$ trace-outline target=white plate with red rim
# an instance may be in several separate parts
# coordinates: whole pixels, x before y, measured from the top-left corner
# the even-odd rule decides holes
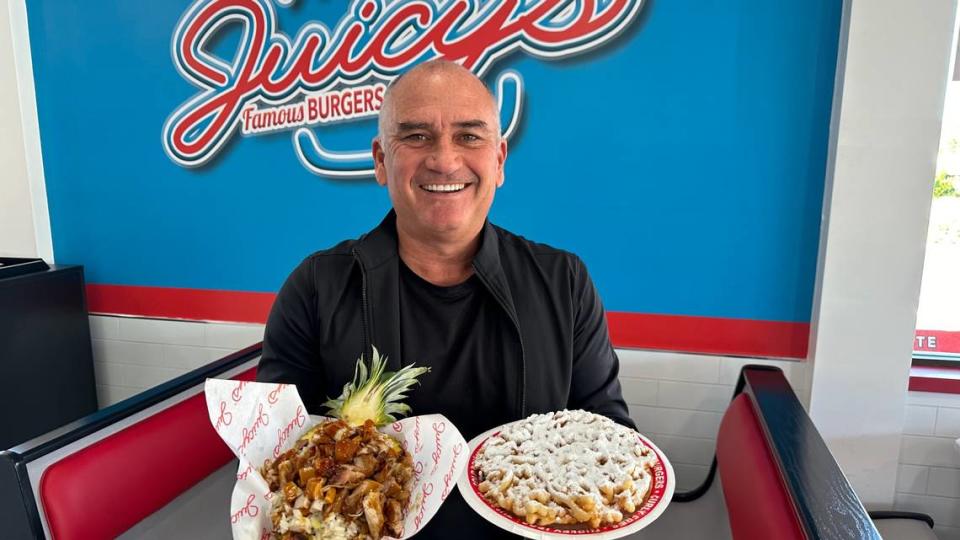
[[[489,501],[481,494],[478,488],[479,480],[473,466],[479,448],[490,438],[510,424],[506,424],[487,431],[468,442],[470,451],[469,458],[463,473],[458,480],[457,485],[462,496],[469,506],[481,516],[495,525],[512,533],[528,538],[547,540],[570,539],[610,540],[623,537],[637,532],[649,525],[663,513],[670,502],[674,492],[676,480],[672,466],[659,448],[638,432],[638,439],[655,453],[657,461],[653,468],[654,481],[651,492],[642,506],[635,512],[619,523],[595,529],[571,529],[529,524]]]

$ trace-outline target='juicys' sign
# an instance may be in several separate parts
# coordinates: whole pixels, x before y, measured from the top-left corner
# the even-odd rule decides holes
[[[592,50],[614,38],[636,18],[643,0],[509,0],[499,1],[457,0],[354,0],[333,29],[316,20],[303,26],[293,38],[278,29],[275,9],[288,7],[296,0],[198,0],[185,11],[174,32],[171,51],[176,69],[200,91],[171,114],[163,127],[163,146],[170,159],[185,167],[203,166],[238,132],[246,136],[279,131],[293,131],[294,150],[305,168],[321,176],[347,178],[372,176],[372,160],[366,141],[358,141],[355,151],[331,151],[321,144],[317,130],[325,124],[372,117],[378,113],[387,84],[414,64],[439,57],[458,62],[481,77],[503,56],[518,49],[543,60],[562,58]],[[519,74],[508,69],[497,75],[495,89],[506,137],[518,124],[523,82]],[[228,60],[212,53],[208,47],[233,23],[243,28],[235,53]]]

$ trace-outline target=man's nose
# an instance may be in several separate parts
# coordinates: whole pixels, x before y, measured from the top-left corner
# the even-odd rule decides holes
[[[461,157],[459,152],[455,145],[450,141],[446,140],[440,140],[434,146],[431,153],[427,157],[426,165],[431,170],[443,174],[449,174],[459,169],[461,165]]]

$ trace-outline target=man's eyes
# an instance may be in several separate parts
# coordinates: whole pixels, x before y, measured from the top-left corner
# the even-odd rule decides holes
[[[460,133],[455,136],[457,141],[466,144],[473,144],[482,141],[483,137],[480,135],[472,133]],[[401,137],[402,140],[407,142],[416,143],[427,142],[431,140],[431,136],[429,134],[421,133],[411,133]]]

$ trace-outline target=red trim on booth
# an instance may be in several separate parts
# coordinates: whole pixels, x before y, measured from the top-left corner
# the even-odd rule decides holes
[[[616,347],[678,351],[708,354],[804,359],[807,352],[809,324],[805,323],[616,312],[608,312],[608,318],[611,340]],[[89,284],[87,288],[88,309],[92,313],[195,320],[258,323],[265,322],[275,295],[270,293],[134,286]]]

